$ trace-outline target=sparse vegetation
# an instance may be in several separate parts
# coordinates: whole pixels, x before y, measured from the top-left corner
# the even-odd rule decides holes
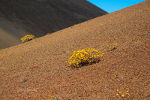
[[[36,36],[33,35],[26,35],[20,39],[23,43],[31,40]]]
[[[118,74],[117,71],[114,75],[115,78],[118,78]]]
[[[108,45],[107,46],[109,50],[109,51],[113,51],[117,49],[118,45],[118,43],[112,43]]]
[[[43,97],[42,100],[61,100],[59,97],[55,96],[48,95],[48,96]]]
[[[117,94],[116,95],[122,98],[122,99],[128,96],[130,96],[129,91],[129,89],[125,91],[119,91],[117,88]]]
[[[66,61],[71,67],[80,67],[84,65],[89,64],[95,63],[99,61],[100,61],[100,57],[101,57],[105,54],[103,53],[102,53],[99,51],[93,48],[87,48],[89,49],[84,49],[76,51],[74,51],[72,56]]]

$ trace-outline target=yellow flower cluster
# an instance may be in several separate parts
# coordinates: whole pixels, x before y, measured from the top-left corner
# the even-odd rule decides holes
[[[49,95],[45,95],[37,97],[40,99],[38,100],[61,100],[60,97]]]
[[[118,43],[112,43],[112,45],[117,46],[118,46]]]
[[[73,52],[73,55],[65,62],[69,63],[69,65],[74,67],[78,67],[82,66],[86,64],[90,64],[96,62],[97,62],[100,60],[100,56],[101,57],[105,54],[103,53],[102,53],[99,51],[93,48],[87,48],[89,49],[84,49],[76,51]]]
[[[117,89],[117,92],[119,92],[115,95],[120,96],[123,98],[130,95],[129,93],[129,89],[126,91],[122,92]]]
[[[22,42],[26,42],[31,40],[36,36],[32,35],[26,35],[20,39]]]

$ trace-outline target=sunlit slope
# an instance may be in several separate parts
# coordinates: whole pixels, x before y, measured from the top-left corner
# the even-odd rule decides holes
[[[45,98],[49,98],[53,96],[64,99],[73,99],[78,100],[82,99],[97,100],[103,100],[109,98],[116,100],[121,98],[130,99],[130,98],[137,99],[146,99],[148,100],[150,91],[149,91],[150,65],[150,1],[146,1],[137,5],[103,16],[85,22],[68,28],[40,38],[33,40],[29,42],[5,49],[0,51],[0,99],[24,99]],[[84,48],[94,48],[101,51],[105,53],[104,56],[99,63],[82,67],[78,69],[73,69],[69,68],[65,62],[67,58],[71,56],[72,52],[75,50],[83,49]],[[112,44],[114,43],[119,43],[114,50]],[[126,93],[129,89],[129,95]],[[124,91],[125,93],[121,92]]]

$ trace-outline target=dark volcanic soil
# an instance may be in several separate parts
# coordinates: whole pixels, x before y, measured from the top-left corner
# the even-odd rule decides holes
[[[21,26],[22,27],[18,29],[24,29],[25,32],[30,32],[35,35],[38,36],[44,35],[47,33],[49,33],[63,29],[70,26],[87,20],[106,14],[104,11],[96,7],[90,3],[85,0],[0,0],[0,17],[7,19],[15,25]],[[1,27],[3,27],[2,24]],[[20,34],[22,33],[17,33]]]
[[[9,46],[18,44],[18,42],[9,43],[10,38],[5,37],[3,34],[8,33],[13,36],[15,37],[10,40],[17,41],[24,35],[29,33],[33,34],[37,37],[45,35],[45,34],[54,32],[59,30],[87,20],[106,14],[106,12],[98,8],[85,0],[0,0],[0,34],[3,39],[4,37],[3,41],[2,38],[0,41],[2,41],[0,44],[0,49],[3,48],[9,47]]]

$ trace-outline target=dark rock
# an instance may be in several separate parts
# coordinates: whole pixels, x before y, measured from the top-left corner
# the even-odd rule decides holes
[[[48,33],[51,33],[65,28],[84,21],[106,14],[106,12],[98,8],[85,0],[0,0],[0,19],[4,18],[12,24],[12,26],[14,25],[17,31],[14,32],[18,32],[14,34],[23,34],[17,37],[20,37],[26,33],[30,33],[35,35],[38,36],[42,36]],[[4,25],[0,23],[0,28],[2,28],[5,30],[9,31],[9,33],[13,32],[13,31],[5,27],[4,26]]]

